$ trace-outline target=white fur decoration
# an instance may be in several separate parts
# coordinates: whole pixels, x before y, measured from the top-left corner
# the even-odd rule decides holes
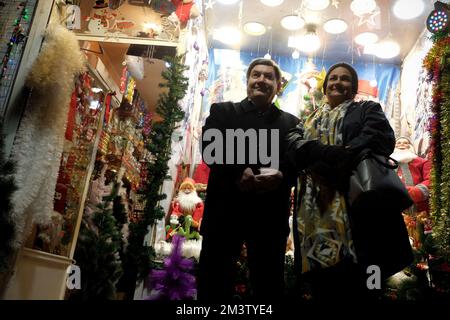
[[[201,236],[199,240],[187,240],[183,241],[182,246],[182,255],[187,258],[193,258],[198,261],[199,259],[201,249],[202,245],[202,239]],[[167,242],[163,240],[156,242],[154,248],[156,254],[160,256],[166,256],[170,255],[173,247],[172,243]]]
[[[26,236],[27,230],[32,222],[44,224],[49,224],[53,208],[53,203],[56,183],[64,141],[64,136],[71,94],[74,88],[74,76],[84,71],[85,61],[79,47],[75,34],[61,26],[53,24],[48,27],[40,54],[33,65],[27,80],[27,86],[33,89],[30,101],[26,108],[17,133],[11,156],[17,165],[16,182],[19,189],[13,194],[13,212],[12,217],[16,227],[16,236],[14,244],[18,248]]]

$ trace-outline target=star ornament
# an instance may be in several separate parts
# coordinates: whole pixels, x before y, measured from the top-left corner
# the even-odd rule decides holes
[[[321,72],[316,74],[314,77],[317,81],[316,89],[321,90],[323,87],[326,74],[326,71],[324,67],[323,66]]]
[[[380,10],[378,6],[375,10],[370,13],[364,14],[354,14],[359,17],[358,27],[366,23],[368,27],[372,26],[373,27],[377,27],[377,23],[375,20],[376,17],[380,14]]]
[[[205,11],[209,9],[211,9],[212,10],[215,3],[217,3],[213,0],[208,0],[205,4]]]

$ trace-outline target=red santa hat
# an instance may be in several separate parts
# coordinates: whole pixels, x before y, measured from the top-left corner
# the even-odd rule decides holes
[[[188,186],[189,185],[193,188],[191,189],[195,189],[195,181],[191,178],[188,177],[184,179],[180,186],[180,189],[182,189]]]

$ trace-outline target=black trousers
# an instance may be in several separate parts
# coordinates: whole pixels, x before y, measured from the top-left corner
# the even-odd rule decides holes
[[[304,273],[300,277],[300,282],[302,285],[310,288],[311,297],[314,302],[358,302],[373,302],[378,300],[382,293],[382,287],[379,289],[370,289],[367,284],[367,280],[370,276],[362,266],[353,263],[349,261],[343,261],[334,266],[322,269],[318,269]],[[384,286],[382,280],[380,285]]]
[[[265,222],[266,226],[264,231],[254,226],[244,234],[243,230],[236,230],[230,229],[224,224],[223,228],[228,229],[226,233],[220,231],[207,233],[203,238],[198,271],[198,300],[222,303],[233,300],[235,283],[237,272],[237,262],[241,253],[242,243],[246,243],[250,283],[252,292],[252,298],[259,301],[274,301],[282,299],[284,292],[284,268],[287,234],[281,232],[277,235],[270,232],[270,222]]]

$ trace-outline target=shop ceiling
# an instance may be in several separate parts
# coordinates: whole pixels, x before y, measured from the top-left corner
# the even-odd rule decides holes
[[[396,17],[393,12],[393,7],[396,1],[376,0],[377,9],[370,14],[358,16],[350,9],[351,0],[336,0],[330,1],[326,9],[318,11],[310,10],[305,7],[306,0],[284,0],[280,6],[270,7],[263,4],[264,0],[242,0],[232,4],[224,4],[217,0],[204,0],[206,25],[209,45],[214,48],[229,48],[251,52],[262,57],[268,52],[273,56],[279,55],[290,56],[295,49],[288,47],[288,37],[305,34],[305,27],[296,31],[289,31],[283,28],[280,23],[281,19],[288,15],[300,15],[307,23],[314,23],[317,27],[317,34],[321,41],[320,48],[311,55],[320,59],[331,60],[339,60],[351,62],[375,60],[379,63],[391,63],[400,64],[403,59],[414,45],[417,39],[424,30],[427,16],[433,9],[433,5],[435,1],[423,0],[424,10],[418,17],[410,20],[402,20]],[[378,35],[379,41],[389,37],[398,42],[400,46],[400,54],[393,58],[384,60],[362,52],[364,48],[353,41],[356,35],[367,31],[373,32]],[[241,30],[242,39],[239,45],[230,46],[213,39],[214,30],[224,26],[234,26]],[[347,30],[343,33],[335,35],[325,32],[323,26],[325,22],[332,18],[340,18],[347,22],[348,26]],[[251,36],[244,33],[243,26],[248,22],[259,22],[266,26],[265,34],[258,36]],[[317,3],[322,1],[312,1]],[[300,53],[307,56],[308,54]]]

